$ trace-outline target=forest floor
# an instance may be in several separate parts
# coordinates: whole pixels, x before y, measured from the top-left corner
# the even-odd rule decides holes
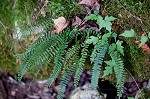
[[[0,21],[1,30],[0,38],[1,36],[0,43],[1,46],[0,51],[0,70],[2,71],[9,72],[14,75],[16,75],[18,71],[20,60],[16,60],[13,56],[15,54],[24,52],[31,42],[35,39],[37,35],[33,35],[25,39],[15,39],[16,33],[16,26],[12,26],[9,24],[15,24],[15,19],[19,19],[23,22],[18,24],[30,24],[35,22],[39,17],[43,17],[48,16],[55,20],[55,29],[51,32],[55,33],[56,31],[59,32],[68,27],[77,27],[82,30],[89,28],[95,31],[99,31],[98,26],[92,21],[85,21],[85,17],[89,15],[94,13],[94,11],[98,11],[102,17],[109,16],[113,16],[118,19],[112,23],[112,30],[118,34],[123,32],[125,30],[134,29],[136,33],[136,37],[131,39],[127,39],[121,38],[126,44],[124,48],[125,50],[125,56],[124,58],[125,62],[125,66],[127,70],[127,77],[126,83],[124,84],[125,88],[124,94],[125,98],[124,99],[130,96],[135,97],[137,94],[137,92],[147,85],[150,78],[150,48],[149,49],[150,44],[149,40],[143,43],[145,44],[139,48],[138,46],[141,40],[141,36],[148,35],[150,32],[150,0],[121,0],[123,1],[115,0],[92,0],[94,1],[88,0],[73,0],[70,2],[62,0],[59,3],[55,0],[51,3],[47,2],[49,0],[39,0],[33,7],[32,0],[29,2],[21,2],[17,5],[13,4],[13,6],[16,6],[16,12],[10,15],[11,11],[5,11],[7,14],[2,13]],[[39,80],[44,80],[50,76],[52,70],[50,66],[49,67],[45,66],[40,72],[40,76],[39,74],[35,79]],[[150,91],[143,90],[146,94],[140,99],[148,99],[150,96]],[[34,68],[27,73],[27,76],[33,76],[35,71]],[[91,70],[91,67],[87,61],[85,68]],[[58,22],[66,24],[62,26]],[[14,14],[18,15],[17,17],[13,17]],[[106,81],[111,79],[107,78]],[[19,5],[19,4],[25,5],[24,6]],[[82,79],[87,79],[86,77]],[[6,18],[3,16],[6,15]]]

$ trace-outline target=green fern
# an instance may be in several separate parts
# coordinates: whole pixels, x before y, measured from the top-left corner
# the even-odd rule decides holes
[[[77,44],[68,49],[67,53],[65,55],[65,60],[63,69],[62,74],[64,74],[69,67],[75,62],[75,60],[79,59],[77,57],[79,56],[77,55],[79,52],[79,44]]]
[[[60,46],[58,51],[57,52],[56,57],[54,59],[54,64],[55,64],[53,68],[53,72],[47,82],[47,85],[51,85],[52,83],[57,77],[63,65],[64,60],[63,55],[64,55],[66,51],[65,52],[65,48],[67,48],[67,45],[65,40],[63,43],[63,40],[61,45],[62,46]]]
[[[125,74],[124,65],[119,52],[117,51],[116,50],[116,45],[114,43],[110,46],[109,47],[109,53],[112,59],[112,65],[114,69],[115,74],[117,79],[117,85],[116,83],[117,91],[117,95],[119,98],[120,99],[121,95],[122,97],[122,92],[123,86],[125,79]]]
[[[64,92],[68,82],[69,81],[71,76],[76,70],[78,66],[78,63],[74,63],[65,73],[62,77],[61,79],[61,83],[60,81],[58,88],[58,92],[57,99],[63,99]]]
[[[120,56],[116,50],[115,52],[111,53],[110,54],[111,57],[114,64],[114,69],[117,80],[117,85],[116,83],[117,89],[117,96],[120,98],[122,96],[122,92],[123,86],[125,79],[125,74],[124,65],[122,59],[121,60]]]
[[[81,57],[77,63],[78,63],[77,69],[75,73],[74,82],[74,86],[77,87],[80,77],[80,75],[81,75],[83,70],[83,66],[86,60],[87,56],[88,48],[89,44],[85,44],[84,47],[81,52]]]
[[[125,74],[124,65],[120,55],[124,55],[123,50],[123,46],[121,46],[121,41],[116,41],[117,34],[111,32],[111,21],[115,20],[115,18],[106,16],[104,19],[100,16],[97,13],[96,15],[92,14],[92,16],[87,17],[88,21],[91,17],[93,21],[94,20],[98,20],[97,21],[100,27],[105,29],[104,33],[97,33],[89,29],[87,29],[80,31],[76,29],[71,30],[69,29],[65,30],[59,34],[56,33],[56,34],[52,36],[50,32],[46,32],[48,31],[50,26],[52,26],[52,20],[48,19],[45,20],[38,23],[37,22],[37,26],[29,28],[22,29],[22,33],[27,32],[24,34],[33,34],[37,27],[42,27],[45,32],[42,34],[27,48],[25,53],[16,55],[17,57],[22,59],[22,64],[19,71],[18,76],[18,80],[20,81],[25,73],[26,73],[26,71],[34,66],[39,69],[40,68],[42,68],[43,64],[49,64],[52,60],[54,63],[53,72],[48,80],[47,86],[52,84],[52,83],[58,76],[61,71],[62,75],[62,78],[60,83],[58,87],[58,94],[57,98],[59,99],[63,99],[63,94],[64,92],[71,75],[75,72],[74,82],[74,86],[77,87],[80,77],[82,73],[83,67],[90,52],[91,56],[90,59],[93,64],[92,73],[91,83],[93,88],[96,89],[98,84],[98,81],[100,74],[103,61],[105,58],[105,54],[109,54],[112,60],[108,61],[105,61],[107,65],[111,65],[111,67],[107,66],[105,68],[104,75],[103,77],[107,75],[112,73],[113,69],[114,69],[115,74],[117,81],[116,80],[117,94],[120,99],[123,85],[125,78]],[[68,47],[68,43],[70,40],[74,40],[75,38],[75,43]],[[89,45],[93,44],[95,48],[90,48],[93,49],[89,51]],[[113,37],[114,38],[116,43],[112,43],[112,42]],[[84,46],[79,46],[83,45],[84,42]],[[80,39],[78,38],[81,37]]]
[[[47,17],[43,18],[42,18],[35,23],[34,23],[30,26],[28,25],[23,27],[23,29],[22,27],[20,32],[22,36],[24,36],[32,34],[37,34],[47,32],[51,27],[52,29],[53,23],[52,19],[51,19]]]
[[[103,60],[105,56],[105,54],[107,50],[108,44],[105,45],[101,47],[97,50],[96,57],[95,56],[93,63],[94,61],[93,70],[92,68],[92,73],[91,84],[94,89],[96,89],[98,84],[98,81],[100,73],[100,69],[103,62]]]
[[[22,66],[20,68],[18,75],[18,80],[20,81],[22,77],[28,69],[32,67],[33,66],[38,66],[43,64],[47,64],[50,63],[50,62],[56,54],[59,49],[59,46],[57,46],[61,44],[60,37],[58,35],[52,36],[54,37],[50,36],[47,36],[48,35],[46,34],[43,37],[48,39],[43,39],[39,44],[34,42],[32,46],[31,44],[31,47],[28,48],[26,52],[18,56],[23,60]],[[52,34],[47,34],[50,35]]]

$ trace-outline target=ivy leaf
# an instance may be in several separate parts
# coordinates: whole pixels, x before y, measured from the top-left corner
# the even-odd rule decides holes
[[[115,33],[113,33],[112,36],[115,40],[116,43],[117,34]]]
[[[122,34],[118,35],[120,36],[129,37],[134,37],[134,33],[135,33],[133,29],[129,30],[124,31]]]
[[[125,48],[121,45],[121,41],[118,40],[116,43],[117,47],[117,51],[121,53],[123,55],[124,55],[123,48]]]
[[[97,20],[98,24],[102,22],[103,20],[103,16],[102,18],[99,14],[99,16],[97,16]]]
[[[87,20],[97,20],[98,18],[98,16],[94,14],[90,14],[90,15],[84,18]]]
[[[95,36],[90,36],[86,41],[86,43],[91,44],[92,42],[94,46],[97,42],[98,42],[99,38]]]
[[[111,17],[106,16],[105,19],[105,21],[109,21],[107,22],[114,21],[116,18],[112,16],[109,16]]]
[[[148,34],[148,38],[150,38],[150,31]]]
[[[142,43],[139,44],[139,48],[140,47],[146,43],[148,39],[148,37],[146,36],[141,36],[140,42]]]
[[[111,31],[111,27],[112,23],[109,21],[101,20],[99,23],[98,21],[100,30],[102,28],[106,28],[106,31],[107,29],[110,33]]]
[[[103,77],[108,76],[106,75],[112,74],[113,68],[113,63],[110,59],[109,61],[105,61],[105,63],[109,66],[106,66],[104,72]]]
[[[104,72],[103,77],[104,77],[108,75],[113,73],[112,72],[113,66],[106,66]]]

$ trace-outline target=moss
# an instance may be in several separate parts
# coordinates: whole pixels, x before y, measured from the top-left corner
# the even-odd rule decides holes
[[[126,67],[134,77],[146,78],[149,77],[150,73],[150,71],[149,73],[150,68],[148,64],[148,58],[149,58],[147,53],[142,51],[136,44],[135,46],[135,39],[127,39],[126,42],[128,44],[125,44],[125,49],[124,47],[125,54],[124,58],[125,62],[124,62]]]
[[[78,5],[77,4],[76,0],[49,0],[48,6],[46,8],[47,15],[51,17],[52,18],[57,18],[61,16],[66,17],[64,18],[69,18],[76,15],[77,14],[81,11]]]

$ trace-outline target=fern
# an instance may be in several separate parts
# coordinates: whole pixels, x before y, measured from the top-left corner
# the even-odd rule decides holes
[[[81,54],[81,58],[79,59],[77,69],[75,73],[74,82],[74,86],[77,87],[80,77],[80,75],[81,75],[83,70],[83,66],[85,62],[87,57],[88,47],[90,45],[86,44],[85,44],[83,49],[82,50]]]
[[[58,92],[57,99],[63,99],[64,92],[68,82],[69,81],[72,74],[76,71],[78,64],[76,63],[74,63],[65,73],[62,78],[60,83],[58,87]]]
[[[78,57],[77,53],[79,52],[79,44],[77,44],[73,46],[72,47],[71,49],[70,47],[65,55],[65,60],[63,69],[62,73],[63,75],[66,71],[71,65],[71,64],[75,62],[76,58],[74,57]]]
[[[103,62],[104,57],[107,50],[108,44],[107,44],[103,46],[98,49],[95,57],[93,63],[94,61],[93,70],[92,68],[92,73],[91,84],[94,89],[96,89],[97,85],[98,85],[98,81],[100,73],[100,69]]]
[[[34,42],[34,44],[30,46],[28,50],[27,48],[27,51],[21,55],[18,56],[21,58],[22,58],[23,62],[18,74],[18,80],[20,81],[22,77],[28,69],[32,67],[33,66],[38,66],[44,64],[48,64],[53,58],[56,54],[59,48],[58,44],[59,45],[61,44],[60,37],[57,35],[53,36],[54,37],[50,36],[43,36],[48,39],[45,39],[39,43],[40,44]],[[36,46],[33,45],[35,44]],[[45,35],[47,35],[46,33]]]
[[[76,29],[72,30],[68,29],[64,31],[59,34],[55,34],[53,37],[50,32],[48,32],[49,29],[52,25],[52,20],[50,19],[45,19],[42,21],[37,22],[37,24],[32,26],[31,28],[29,27],[22,29],[21,33],[24,35],[34,34],[37,29],[42,27],[43,31],[42,29],[43,34],[39,34],[41,35],[27,48],[25,53],[16,55],[17,57],[22,59],[22,61],[23,61],[18,74],[18,80],[21,80],[26,71],[34,66],[42,68],[43,64],[49,64],[52,60],[54,63],[53,72],[48,80],[47,86],[52,84],[52,83],[58,76],[62,69],[63,69],[62,74],[62,78],[60,83],[58,87],[58,94],[57,98],[59,99],[63,99],[63,94],[64,92],[71,75],[75,72],[74,82],[74,86],[77,87],[83,68],[83,66],[85,63],[89,52],[91,53],[91,57],[90,58],[92,64],[93,62],[92,75],[91,81],[93,89],[97,89],[98,81],[100,74],[101,67],[106,54],[108,51],[108,53],[112,59],[111,61],[106,61],[105,60],[106,64],[111,65],[111,67],[105,67],[104,75],[106,76],[107,75],[112,73],[112,69],[114,69],[115,75],[117,80],[116,88],[117,86],[117,95],[120,99],[123,85],[125,78],[125,74],[124,65],[120,55],[124,55],[123,50],[123,46],[121,46],[121,40],[116,42],[117,34],[111,32],[111,25],[112,25],[111,21],[115,20],[116,18],[107,16],[103,19],[102,17],[97,14],[92,14],[91,16],[85,17],[89,20],[96,20],[99,25],[100,29],[103,28],[105,29],[103,33],[97,33],[89,29],[83,30],[81,31]],[[73,44],[68,49],[68,41],[73,40],[71,39],[76,39],[75,44]],[[88,50],[90,44],[94,44],[94,50],[92,47],[92,52]],[[112,38],[114,38],[116,43],[112,43]],[[130,35],[125,35],[123,34],[119,36],[125,36],[130,37]],[[79,44],[83,44],[83,40],[84,41],[84,45],[82,48]],[[81,50],[81,56],[80,53],[80,48]]]
[[[119,53],[116,51],[115,52],[115,47],[112,46],[110,50],[109,49],[109,53],[112,59],[113,66],[117,80],[117,85],[116,83],[117,91],[117,95],[119,98],[120,99],[121,95],[122,97],[122,92],[123,86],[125,79],[125,74],[124,65]]]
[[[22,36],[24,36],[32,34],[36,34],[43,33],[47,31],[48,31],[48,29],[52,28],[53,24],[53,22],[50,18],[46,17],[47,18],[42,18],[35,23],[30,26],[28,25],[21,29],[20,34],[21,32]]]
[[[62,65],[64,61],[64,60],[63,56],[65,52],[65,48],[67,48],[67,46],[66,41],[63,42],[62,40],[62,43],[60,47],[59,46],[59,50],[58,50],[55,58],[54,61],[55,66],[53,68],[53,72],[49,79],[48,78],[47,85],[51,85],[54,80],[55,80],[59,73],[62,67]]]

